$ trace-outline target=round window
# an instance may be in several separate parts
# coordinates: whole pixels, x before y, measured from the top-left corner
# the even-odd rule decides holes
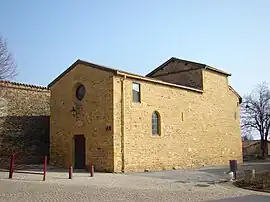
[[[78,100],[82,100],[84,98],[85,94],[85,89],[84,85],[79,85],[76,90],[76,97]]]

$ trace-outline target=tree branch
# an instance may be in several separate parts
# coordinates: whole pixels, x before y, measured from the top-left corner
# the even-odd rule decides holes
[[[263,141],[267,140],[269,131],[270,129],[270,90],[268,86],[264,81],[263,83],[256,88],[250,95],[246,96],[243,97],[243,102],[241,106],[241,124],[242,122],[241,128],[243,132],[254,130],[258,131],[261,137],[261,141]],[[265,152],[265,148],[261,148],[264,150]]]
[[[7,46],[7,42],[0,36],[0,80],[6,79],[10,79],[16,76],[17,75],[16,66],[15,62],[12,55],[8,50]]]

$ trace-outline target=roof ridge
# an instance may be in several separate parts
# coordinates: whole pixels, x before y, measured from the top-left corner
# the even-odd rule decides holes
[[[211,66],[203,63],[198,62],[185,59],[181,59],[173,56],[174,57],[172,57],[163,63],[146,75],[146,77],[150,77],[158,71],[167,65],[172,62],[177,61],[183,62],[190,63],[200,66],[201,68],[205,68],[216,72],[230,76],[231,76],[231,74],[224,71]]]
[[[11,84],[13,85],[26,87],[39,89],[50,90],[45,86],[41,86],[29,84],[18,82],[4,80],[0,80],[0,85],[1,83],[4,84]]]

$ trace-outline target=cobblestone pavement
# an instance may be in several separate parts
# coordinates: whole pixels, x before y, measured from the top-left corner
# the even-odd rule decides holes
[[[90,179],[89,174],[83,173],[75,173],[72,180],[67,179],[68,177],[67,173],[48,172],[46,181],[42,182],[42,176],[38,175],[31,175],[15,173],[13,179],[8,179],[8,173],[0,172],[0,201],[18,202],[22,201],[26,202],[37,201],[108,201],[217,201],[220,199],[231,199],[230,201],[239,200],[239,198],[232,199],[235,197],[240,196],[240,199],[248,201],[248,197],[261,197],[256,199],[258,202],[263,201],[263,197],[267,196],[270,202],[270,195],[236,188],[229,184],[215,184],[211,185],[203,183],[180,183],[176,180],[155,178],[140,176],[136,176],[120,174],[115,174],[95,173],[94,177]]]

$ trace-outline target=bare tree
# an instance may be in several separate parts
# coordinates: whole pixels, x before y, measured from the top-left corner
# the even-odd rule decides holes
[[[16,76],[16,65],[11,53],[8,50],[7,43],[0,35],[0,80],[10,79]]]
[[[263,83],[259,85],[253,90],[251,94],[243,97],[243,102],[241,106],[241,126],[244,133],[257,132],[260,134],[261,139],[261,143],[262,157],[268,156],[267,141],[269,132],[270,124],[270,90],[266,82],[263,82]]]

